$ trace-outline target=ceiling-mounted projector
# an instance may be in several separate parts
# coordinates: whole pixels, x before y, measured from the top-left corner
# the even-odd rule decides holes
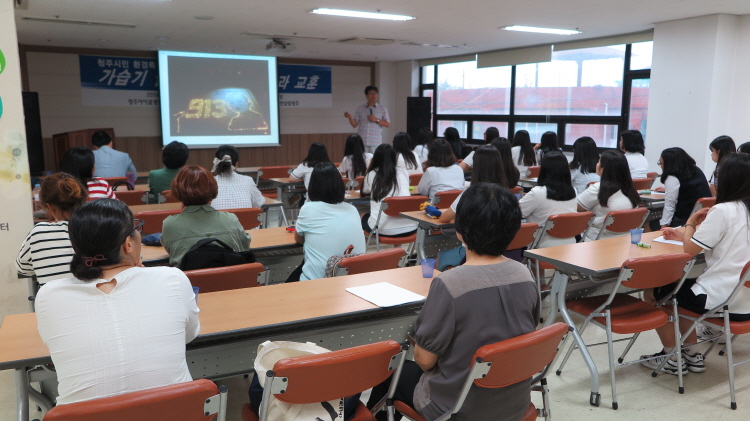
[[[266,51],[286,52],[290,52],[294,50],[295,46],[290,43],[282,41],[284,40],[273,38],[266,46]]]

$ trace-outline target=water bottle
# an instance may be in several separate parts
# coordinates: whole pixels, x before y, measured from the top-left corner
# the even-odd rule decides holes
[[[33,189],[32,191],[33,201],[33,208],[34,212],[41,210],[40,192],[41,188],[40,189],[40,184],[36,184]]]

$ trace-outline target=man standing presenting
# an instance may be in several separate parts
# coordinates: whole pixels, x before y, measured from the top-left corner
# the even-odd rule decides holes
[[[354,116],[347,112],[343,113],[353,128],[358,128],[358,133],[364,141],[365,147],[367,153],[374,153],[375,149],[382,143],[382,128],[388,128],[390,125],[388,113],[386,107],[377,103],[379,97],[378,88],[374,86],[368,86],[364,89],[367,100],[367,104],[359,106],[356,110]]]
[[[107,132],[103,131],[97,131],[92,136],[92,142],[95,148],[93,152],[95,157],[95,168],[94,177],[125,177],[127,172],[131,172],[136,173],[136,169],[129,155],[123,152],[117,151],[111,148],[111,138]]]

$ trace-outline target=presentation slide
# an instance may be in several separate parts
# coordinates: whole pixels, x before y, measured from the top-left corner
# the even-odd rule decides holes
[[[191,148],[212,148],[225,144],[243,147],[279,145],[277,65],[275,57],[228,55],[166,51],[159,51],[159,85],[161,97],[161,120],[164,145],[176,140],[184,143]]]

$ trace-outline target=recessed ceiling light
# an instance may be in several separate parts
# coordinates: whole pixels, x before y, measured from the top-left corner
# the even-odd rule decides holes
[[[201,16],[195,16],[194,18],[198,20],[213,20],[214,18],[213,16],[203,15]]]
[[[309,12],[315,14],[328,15],[349,17],[364,18],[400,21],[406,21],[415,19],[415,17],[403,15],[387,14],[378,12],[376,13],[359,11],[345,10],[340,9],[318,8]]]
[[[549,28],[533,27],[527,26],[514,25],[511,26],[500,28],[501,29],[512,31],[528,32],[549,34],[562,35],[569,35],[580,34],[582,31],[574,30],[559,29]]]

